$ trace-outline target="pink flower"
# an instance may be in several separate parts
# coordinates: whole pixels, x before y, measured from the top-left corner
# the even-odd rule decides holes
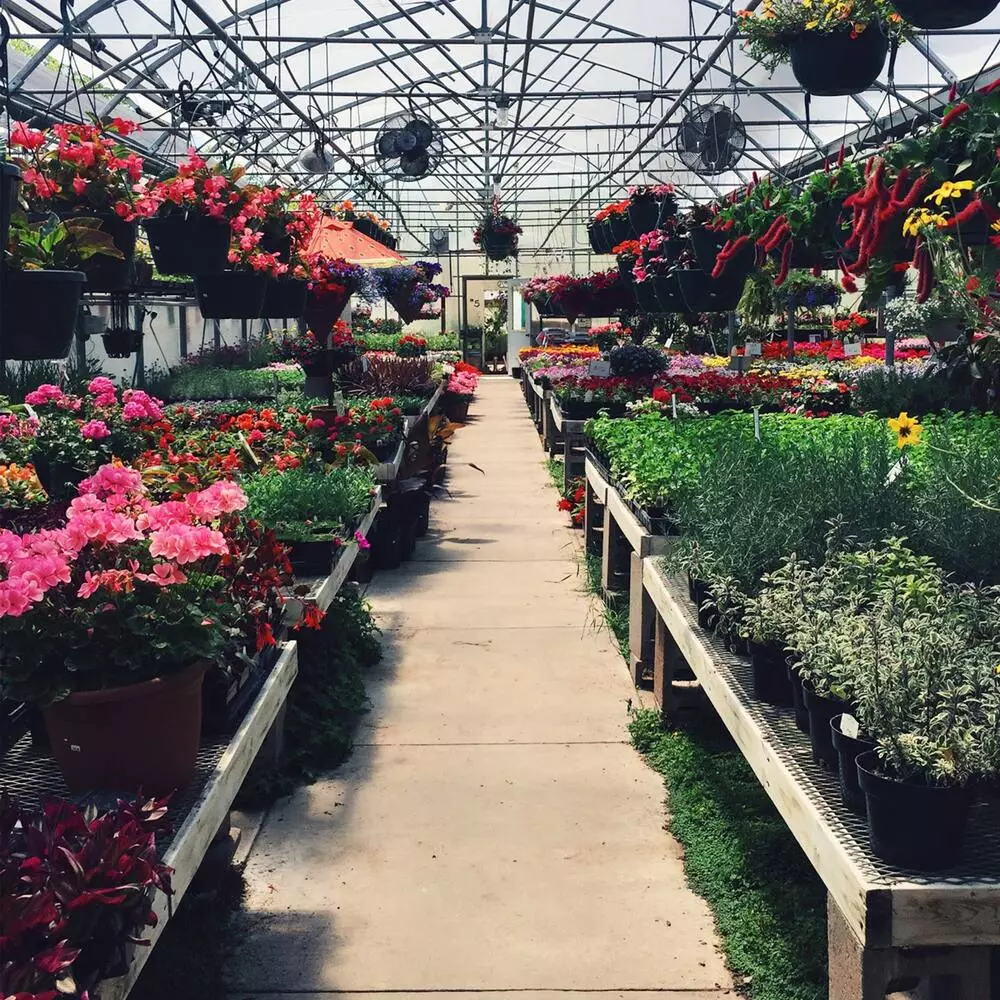
[[[182,565],[194,562],[212,555],[224,555],[228,553],[228,547],[222,533],[208,527],[173,524],[151,534],[150,555],[173,560]]]
[[[162,402],[140,390],[128,389],[122,395],[123,404],[123,418],[127,421],[147,419],[151,421],[159,421],[163,418]]]
[[[87,388],[88,393],[96,397],[95,404],[99,406],[104,406],[116,403],[116,389],[113,382],[108,378],[104,376],[98,376],[89,382]]]
[[[85,438],[93,440],[99,440],[110,436],[111,432],[104,421],[95,419],[87,422],[80,429],[81,435]]]
[[[360,550],[364,551],[370,549],[370,544],[360,530],[354,532],[354,538],[358,545]]]
[[[44,405],[53,402],[58,403],[64,399],[65,395],[59,387],[51,384],[42,384],[25,396],[25,402],[32,406]]]
[[[82,481],[78,489],[78,494],[94,494],[100,499],[106,499],[112,495],[123,494],[139,496],[145,493],[141,475],[137,470],[117,465],[107,464],[100,467],[94,475]],[[74,500],[71,508],[78,502]]]
[[[182,584],[187,582],[187,577],[179,567],[172,563],[156,563],[152,568],[152,574],[136,574],[137,578],[163,587]]]
[[[137,518],[137,526],[144,531],[158,530],[173,524],[191,524],[193,512],[190,506],[182,500],[168,501],[151,507]]]
[[[10,142],[12,146],[32,150],[40,148],[46,141],[45,133],[31,128],[24,122],[15,122],[11,131]]]
[[[78,175],[73,178],[72,185],[75,194],[82,196],[86,191],[90,181]]]

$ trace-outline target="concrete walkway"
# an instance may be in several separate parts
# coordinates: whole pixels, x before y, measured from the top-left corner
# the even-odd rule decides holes
[[[486,379],[473,407],[474,420],[457,434],[449,456],[449,494],[432,506],[432,531],[403,570],[379,575],[369,592],[385,635],[386,657],[371,687],[372,705],[351,760],[332,777],[300,791],[272,809],[249,860],[246,926],[229,974],[232,997],[315,1000],[330,994],[476,993],[656,993],[661,1000],[716,1000],[733,996],[708,909],[685,885],[679,848],[664,831],[663,785],[627,743],[627,705],[633,694],[624,662],[597,625],[597,613],[584,592],[577,545],[548,483],[542,452],[515,380]]]

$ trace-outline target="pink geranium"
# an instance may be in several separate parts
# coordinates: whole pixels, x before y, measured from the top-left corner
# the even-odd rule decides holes
[[[93,440],[100,440],[110,436],[111,432],[104,421],[95,419],[88,421],[81,426],[80,431],[81,435],[85,438]]]

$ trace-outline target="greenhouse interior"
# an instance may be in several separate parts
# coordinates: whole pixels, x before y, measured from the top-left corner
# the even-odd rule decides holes
[[[1000,1000],[1000,0],[0,0],[0,887],[0,1000],[623,1000]]]

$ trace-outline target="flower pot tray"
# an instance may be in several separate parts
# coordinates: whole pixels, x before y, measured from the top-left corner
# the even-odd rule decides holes
[[[170,899],[158,892],[153,907],[158,923],[143,933],[152,946],[135,948],[128,974],[102,983],[100,989],[101,1000],[125,1000],[164,929],[183,898],[202,861],[225,821],[235,798],[287,698],[297,672],[297,646],[293,641],[281,645],[278,660],[233,736],[202,738],[195,779],[170,801],[171,832],[157,836],[161,860],[174,870],[172,884],[175,893]],[[53,759],[39,756],[26,735],[0,759],[0,771],[4,776],[4,788],[30,805],[50,796],[69,797]],[[112,805],[116,796],[102,793],[99,800],[103,805]]]
[[[766,705],[754,698],[750,661],[725,650],[721,638],[700,629],[683,580],[667,577],[658,558],[646,558],[642,570],[644,596],[655,610],[655,697],[667,714],[674,709],[670,680],[678,666],[686,663],[790,830],[823,881],[829,894],[830,996],[883,997],[892,977],[954,975],[961,984],[961,997],[989,996],[989,947],[1000,943],[1000,926],[994,918],[1000,899],[1000,805],[996,801],[974,807],[965,844],[964,861],[951,870],[930,874],[902,870],[872,858],[866,822],[842,803],[838,775],[813,763],[809,738],[796,728],[793,710]],[[935,948],[932,961],[904,949]]]
[[[359,553],[359,544],[353,539],[341,548],[332,569],[331,573],[323,577],[297,578],[295,588],[285,592],[285,624],[293,625],[301,621],[305,602],[315,603],[322,611],[327,610],[347,579]],[[358,532],[367,537],[382,507],[382,491],[379,487],[372,499],[371,505],[358,526]]]

